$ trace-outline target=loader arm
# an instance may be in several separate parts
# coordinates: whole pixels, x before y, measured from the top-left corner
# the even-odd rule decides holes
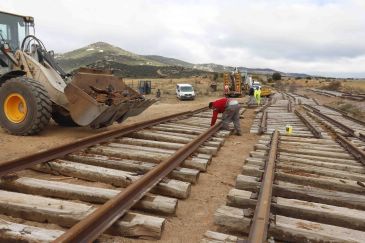
[[[54,105],[63,107],[62,111],[66,111],[66,116],[70,116],[77,125],[84,126],[89,126],[93,128],[99,128],[108,126],[116,122],[120,123],[130,116],[138,115],[155,102],[155,99],[147,100],[137,92],[127,86],[122,79],[115,76],[109,71],[106,71],[84,68],[79,69],[67,85],[62,77],[63,71],[55,68],[55,62],[51,56],[46,56],[42,55],[49,52],[37,50],[36,54],[31,55],[25,52],[17,51],[15,55],[19,67],[21,67],[28,77],[39,81],[45,88],[49,94],[50,98]],[[52,66],[49,61],[54,64]]]
[[[66,86],[65,82],[56,70],[51,67],[46,61],[42,64],[28,53],[18,50],[15,54],[15,58],[19,64],[13,69],[21,70],[25,71],[27,77],[38,81],[44,86],[48,93],[50,98],[53,103],[64,108],[64,109],[69,110],[69,103],[67,99],[64,94],[64,90]]]

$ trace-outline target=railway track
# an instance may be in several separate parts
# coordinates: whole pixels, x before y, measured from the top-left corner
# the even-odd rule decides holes
[[[252,127],[251,132],[259,133],[263,130],[261,137],[249,157],[245,159],[241,174],[237,176],[235,186],[228,194],[226,204],[218,208],[214,216],[216,226],[215,231],[207,231],[201,242],[244,242],[247,238],[249,242],[272,242],[276,241],[293,242],[365,242],[365,167],[361,160],[365,158],[363,151],[363,144],[353,142],[356,136],[339,128],[316,113],[316,109],[326,110],[311,99],[293,94],[277,94],[272,101],[272,105],[258,111],[256,119]],[[289,122],[293,127],[293,132],[289,135],[284,128]],[[260,127],[263,123],[261,118],[266,111],[266,130]],[[337,116],[336,121],[342,124],[348,122]],[[288,111],[289,102],[293,105],[293,113]],[[359,131],[364,128],[357,124]],[[304,104],[306,109],[299,105]]]
[[[323,95],[331,97],[340,97],[345,99],[349,99],[357,101],[365,101],[365,94],[356,94],[348,93],[337,91],[324,90],[320,89],[316,89],[312,88],[313,89],[308,89],[310,90],[321,95]]]
[[[310,118],[305,114],[301,112],[299,116],[294,110],[293,106],[296,104],[307,102],[300,99],[295,100],[291,97],[283,94],[275,94],[272,99],[271,105],[270,103],[269,106],[257,109],[257,113],[253,124],[250,131],[252,133],[267,134],[271,134],[274,130],[278,129],[282,133],[286,133],[286,126],[290,126],[294,127],[291,135],[306,137],[312,137],[313,135],[310,127],[308,127],[308,123],[312,122]],[[322,130],[318,124],[314,129],[318,129],[319,134]],[[313,104],[315,102],[312,100]]]
[[[219,131],[221,122],[210,128],[210,113],[203,108],[195,111],[187,112],[130,125],[118,130],[109,131],[62,146],[18,159],[0,163],[0,241],[51,242],[85,242],[94,240],[104,232],[116,236],[160,239],[167,217],[173,217],[177,209],[178,200],[188,198],[191,186],[198,182],[199,174],[205,171],[211,159],[223,144],[228,131]]]
[[[342,135],[360,139],[361,140],[365,141],[365,123],[362,121],[353,118],[343,114],[333,109],[326,106],[312,105],[308,105],[310,106],[306,106],[321,122],[321,123],[325,125],[331,129]]]

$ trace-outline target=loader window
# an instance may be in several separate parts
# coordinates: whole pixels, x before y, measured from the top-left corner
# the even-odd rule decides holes
[[[22,42],[26,36],[27,35],[29,34],[26,33],[26,29],[24,23],[25,22],[18,22],[18,44],[19,42],[18,46],[20,46],[17,48],[20,48]]]
[[[8,38],[8,29],[7,25],[3,24],[0,23],[0,33],[1,37],[5,39],[6,41]]]
[[[2,39],[7,40],[8,38],[8,29],[6,25],[0,23],[0,41],[4,40]],[[8,61],[4,54],[0,51],[0,67],[8,67]]]
[[[2,13],[0,11],[0,32],[4,40],[9,44],[13,51],[14,51],[20,48],[21,43],[26,35],[27,31],[26,32],[27,27],[22,17],[16,16],[10,14]]]

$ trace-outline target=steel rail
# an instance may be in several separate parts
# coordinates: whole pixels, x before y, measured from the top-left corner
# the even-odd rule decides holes
[[[311,111],[315,110],[319,112],[321,111],[319,109],[314,107],[311,105],[307,104],[303,104],[304,108],[305,106],[306,108],[311,110]]]
[[[307,127],[312,133],[316,138],[323,138],[322,133],[321,135],[321,131],[312,125],[309,120],[305,117],[297,110],[295,108],[295,113],[299,118]]]
[[[352,136],[355,136],[355,131],[347,126],[330,117],[326,115],[321,113],[321,112],[316,109],[313,109],[313,113],[314,113],[338,127],[344,131],[348,134]]]
[[[360,140],[365,141],[365,134],[361,133],[359,135]]]
[[[327,128],[329,129],[336,139],[337,142],[351,154],[362,163],[365,165],[365,152],[360,149],[353,143],[343,136],[338,133],[335,129],[335,128],[328,126]],[[360,132],[359,138],[360,137],[363,136]]]
[[[288,100],[287,112],[288,111],[290,114],[292,111],[292,104],[291,100]]]
[[[279,139],[280,134],[278,130],[275,130],[272,135],[270,151],[265,168],[259,194],[258,200],[252,221],[248,238],[248,243],[261,243],[266,242],[269,224],[271,204],[272,197],[273,185],[275,173],[275,162],[277,155]]]
[[[262,107],[257,111],[255,112],[258,113],[263,112],[265,110],[270,106],[271,106],[272,102],[271,103],[271,99],[267,104]]]
[[[79,222],[54,241],[57,243],[68,243],[91,242],[94,240],[108,228],[118,219],[124,214],[153,187],[186,159],[202,144],[221,128],[223,122],[219,122],[214,126],[180,149],[169,158],[158,165],[152,170],[148,172],[139,179],[129,186],[115,197],[98,208],[84,219]]]
[[[359,101],[365,101],[365,96],[363,95],[357,95],[347,94],[343,94],[340,96],[346,99],[349,99]]]
[[[350,116],[345,112],[336,108],[326,105],[322,105],[325,107],[332,110],[337,112],[341,114],[342,114],[342,116],[361,125],[365,126],[365,121],[359,120],[351,116]]]
[[[364,165],[365,165],[365,152],[360,149],[354,144],[350,141],[341,135],[337,133],[336,134],[336,139],[340,144],[342,146],[348,151],[357,159]]]
[[[285,93],[285,94],[288,98],[289,102],[290,101],[289,97],[293,99],[294,103],[296,100],[295,96],[293,96],[293,95],[289,93]]]
[[[308,99],[312,99],[307,96],[308,95],[303,95],[296,93],[293,94],[296,95],[300,97],[302,97]]]
[[[266,110],[264,111],[263,112],[260,123],[259,134],[262,134],[266,132],[267,128],[267,112]]]
[[[317,104],[315,105],[320,105],[320,104],[316,98],[312,98],[312,100]]]
[[[62,157],[68,154],[82,149],[99,143],[105,142],[111,139],[125,135],[133,132],[139,130],[164,122],[177,118],[181,116],[190,115],[208,109],[204,107],[196,110],[178,113],[160,118],[148,120],[149,121],[140,122],[125,126],[121,128],[109,131],[104,132],[91,136],[63,145],[40,152],[15,159],[7,161],[0,162],[0,177],[7,175],[7,174],[21,170],[43,162],[47,162],[54,159]]]

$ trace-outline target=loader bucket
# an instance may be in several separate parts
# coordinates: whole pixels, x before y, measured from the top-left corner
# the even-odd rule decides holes
[[[116,77],[109,71],[98,70],[85,68],[81,68],[74,76],[71,82],[66,87],[64,91],[66,97],[69,103],[68,109],[74,122],[81,126],[89,126],[93,128],[99,128],[111,125],[115,121],[119,123],[126,119],[128,117],[138,115],[155,102],[157,100],[151,99],[146,99],[141,95],[126,85],[121,78]]]

